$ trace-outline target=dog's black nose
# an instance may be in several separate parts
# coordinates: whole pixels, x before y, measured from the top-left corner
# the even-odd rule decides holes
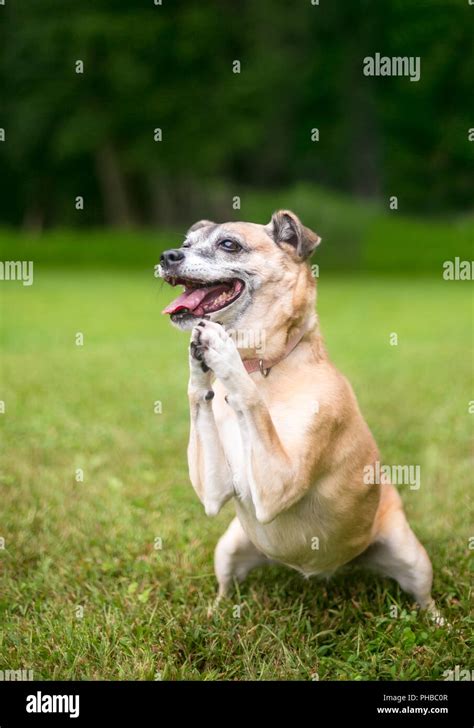
[[[160,259],[160,263],[166,267],[168,267],[181,261],[185,256],[183,251],[179,249],[172,249],[165,251],[161,254]]]

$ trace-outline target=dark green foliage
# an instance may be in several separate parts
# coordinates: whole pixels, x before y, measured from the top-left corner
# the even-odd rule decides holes
[[[105,0],[18,0],[0,7],[2,108],[0,126],[6,129],[6,141],[0,145],[4,188],[0,197],[0,220],[29,226],[151,223],[178,224],[210,207],[218,211],[245,187],[271,187],[310,182],[368,197],[399,195],[401,209],[412,212],[466,209],[472,202],[471,171],[474,145],[468,141],[468,128],[474,124],[472,113],[473,68],[471,51],[473,12],[466,1],[372,0],[324,2],[314,7],[309,0],[296,3],[244,0],[238,3],[222,0],[165,2],[159,7],[149,0],[133,3]],[[421,56],[421,79],[417,84],[401,77],[367,78],[362,73],[363,57],[375,54]],[[231,186],[231,198],[216,193],[215,181],[226,180]],[[83,195],[86,203],[82,213],[73,208],[76,195]],[[320,130],[320,142],[311,142],[311,128]],[[154,142],[153,132],[161,127],[164,141]],[[77,59],[84,61],[84,74],[74,72]],[[241,61],[241,74],[232,73],[233,60]]]

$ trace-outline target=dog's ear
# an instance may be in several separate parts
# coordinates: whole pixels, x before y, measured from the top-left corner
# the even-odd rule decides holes
[[[210,225],[215,225],[215,223],[209,220],[204,219],[199,221],[198,221],[191,226],[187,231],[186,235],[199,229]]]
[[[273,214],[271,221],[267,224],[266,229],[267,233],[278,243],[284,242],[293,246],[300,257],[304,260],[309,258],[322,239],[315,233],[303,225],[297,216],[292,212],[288,210],[279,210]]]

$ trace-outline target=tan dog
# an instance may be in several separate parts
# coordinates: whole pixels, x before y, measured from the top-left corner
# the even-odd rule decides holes
[[[177,327],[191,329],[189,394],[191,429],[188,453],[190,480],[208,515],[216,515],[228,500],[234,498],[237,514],[215,549],[215,565],[220,597],[226,595],[234,580],[242,580],[253,567],[275,560],[308,575],[327,575],[361,555],[371,566],[396,579],[402,588],[440,621],[431,596],[432,570],[430,560],[408,524],[398,492],[391,484],[366,484],[365,469],[379,460],[377,446],[362,416],[350,384],[329,361],[320,334],[315,305],[317,284],[306,261],[321,240],[289,211],[276,212],[267,226],[234,222],[218,225],[205,220],[195,224],[188,232],[182,247],[162,254],[160,273],[169,283],[185,285],[185,292],[165,309]]]

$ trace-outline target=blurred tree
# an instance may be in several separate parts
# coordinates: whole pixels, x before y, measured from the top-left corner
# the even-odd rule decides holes
[[[472,10],[456,0],[362,0],[349,4],[340,0],[315,6],[308,1],[290,5],[283,1],[179,0],[156,7],[151,0],[126,5],[120,0],[84,0],[80,3],[51,0],[17,0],[0,7],[2,40],[0,75],[4,101],[0,124],[8,134],[0,149],[6,187],[0,198],[0,219],[36,228],[53,224],[83,225],[102,223],[123,227],[139,223],[171,224],[198,215],[213,202],[219,214],[218,181],[229,184],[236,195],[241,185],[273,188],[301,181],[312,181],[350,193],[372,197],[397,193],[405,208],[424,212],[467,208],[472,202],[473,144],[467,141],[467,129],[472,125]],[[364,56],[376,54],[422,56],[422,78],[417,84],[406,78],[366,78],[361,71]],[[85,198],[85,211],[75,211],[74,200],[79,194]],[[311,141],[312,128],[320,129],[320,141]],[[241,73],[232,72],[235,60],[241,63]]]

